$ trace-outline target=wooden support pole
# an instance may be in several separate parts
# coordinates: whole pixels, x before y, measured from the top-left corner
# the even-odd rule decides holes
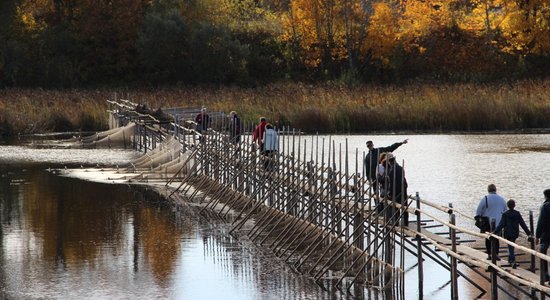
[[[497,300],[498,298],[498,272],[495,268],[491,266],[490,268],[491,276],[491,299],[493,300]],[[498,251],[497,246],[497,239],[492,236],[490,237],[491,249],[491,256],[492,264],[496,264],[497,262]],[[495,229],[496,225],[496,220],[493,218],[491,218],[490,226],[491,228],[491,232]]]
[[[457,258],[453,256],[452,255],[450,259],[451,261],[450,265],[451,269],[451,299],[453,300],[457,300],[458,298],[458,285],[457,262]],[[452,250],[455,254],[456,252],[456,230],[452,227],[450,227],[450,234],[452,246]],[[454,214],[450,214],[450,224],[455,225],[456,223]],[[452,204],[450,204],[450,207],[452,207]]]
[[[418,293],[419,299],[423,299],[423,259],[422,242],[422,237],[418,234],[416,235],[417,247],[418,270]],[[416,205],[417,211],[415,212],[417,221],[416,223],[417,231],[419,233],[422,231],[421,222],[420,201],[419,192],[416,192]]]
[[[548,268],[547,263],[544,259],[540,258],[539,264],[540,266],[540,270],[539,274],[540,274],[539,278],[541,286],[542,285],[544,285],[546,279],[547,269]],[[546,295],[546,293],[545,292],[541,290],[540,293],[540,299],[543,300],[545,299]],[[546,268],[543,266],[546,265]]]

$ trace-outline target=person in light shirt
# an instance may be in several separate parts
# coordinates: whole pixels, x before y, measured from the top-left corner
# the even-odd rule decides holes
[[[489,225],[494,218],[496,224],[500,224],[501,218],[503,213],[507,210],[507,206],[506,201],[501,195],[497,194],[497,187],[493,184],[489,184],[487,189],[489,193],[481,199],[476,210],[476,216],[484,216],[489,218]],[[486,239],[485,242],[486,250],[488,255],[488,259],[491,259],[491,243],[490,239]],[[490,226],[485,228],[480,228],[482,233],[491,232]],[[496,241],[496,248],[498,254],[499,245],[498,238]],[[500,260],[497,256],[495,259]]]
[[[278,141],[279,143],[277,131],[274,129],[273,125],[268,123],[265,127],[265,131],[263,137],[263,141],[264,147],[263,154],[265,157],[264,166],[266,170],[271,171],[274,169],[275,163],[275,156],[279,148]]]

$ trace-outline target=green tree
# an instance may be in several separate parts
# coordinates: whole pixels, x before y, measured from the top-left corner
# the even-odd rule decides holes
[[[248,81],[247,62],[250,53],[247,46],[241,45],[239,41],[233,38],[227,30],[205,23],[203,23],[196,27],[193,33],[189,51],[191,52],[192,71],[196,81],[201,82],[226,83],[242,83]]]
[[[172,9],[164,13],[155,11],[147,13],[146,17],[139,35],[137,46],[140,61],[151,80],[156,82],[186,80],[190,78],[190,55],[188,49],[189,26],[178,10]]]

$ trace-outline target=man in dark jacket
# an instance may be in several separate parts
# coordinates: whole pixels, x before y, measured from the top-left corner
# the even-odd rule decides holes
[[[384,179],[388,181],[387,189],[387,193],[389,197],[393,202],[401,204],[406,206],[408,197],[407,190],[408,186],[403,167],[398,164],[395,160],[395,158],[390,152],[386,157],[388,160],[388,169],[386,178]],[[408,227],[408,213],[405,209],[403,217],[403,225]]]
[[[230,113],[230,117],[228,129],[229,133],[230,141],[231,143],[236,144],[240,142],[241,134],[241,124],[240,119],[235,111],[231,111]]]
[[[195,119],[196,125],[196,131],[200,134],[199,139],[200,142],[206,142],[205,135],[207,131],[210,126],[210,118],[206,111],[206,107],[203,107],[200,112],[196,115]]]
[[[406,139],[402,142],[398,142],[386,147],[374,148],[374,145],[372,141],[367,141],[366,144],[369,151],[364,160],[365,170],[366,176],[373,184],[376,180],[376,169],[379,163],[379,160],[381,153],[388,152],[392,152],[402,145],[407,143],[409,139]],[[373,186],[376,187],[376,185]]]
[[[536,230],[535,235],[537,244],[540,240],[539,248],[539,252],[546,254],[548,249],[550,245],[550,189],[545,189],[544,194],[545,200],[541,207],[540,213],[538,218]],[[544,275],[545,281],[547,281],[550,277],[547,270],[547,263],[544,259],[542,262],[541,271]]]
[[[514,209],[515,207],[515,201],[511,199],[506,203],[509,209],[503,213],[499,224],[493,232],[498,235],[503,228],[504,232],[503,236],[508,240],[515,243],[516,240],[519,236],[519,227],[520,225],[525,232],[530,237],[531,233],[524,221],[520,213]],[[508,244],[508,254],[509,252],[508,260],[512,267],[512,268],[516,268],[517,266],[515,259],[514,247]]]
[[[210,120],[209,116],[206,111],[206,108],[204,107],[200,110],[202,111],[198,113],[195,118],[195,122],[197,123],[197,128],[196,126],[197,131],[201,132],[205,131],[209,128],[210,124]]]

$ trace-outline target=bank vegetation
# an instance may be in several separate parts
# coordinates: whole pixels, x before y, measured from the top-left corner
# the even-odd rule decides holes
[[[107,128],[107,99],[128,98],[134,102],[147,105],[151,109],[175,107],[197,108],[204,106],[210,111],[237,111],[244,121],[256,122],[259,116],[265,116],[272,122],[282,126],[289,126],[310,133],[357,133],[402,131],[421,132],[480,131],[537,129],[547,127],[550,122],[550,80],[538,81],[531,80],[504,84],[441,84],[419,83],[404,85],[361,85],[353,86],[333,84],[314,85],[295,83],[275,84],[252,88],[228,87],[181,87],[122,90],[118,89],[79,89],[57,90],[9,88],[0,90],[0,134],[9,135],[67,131],[99,131]]]

